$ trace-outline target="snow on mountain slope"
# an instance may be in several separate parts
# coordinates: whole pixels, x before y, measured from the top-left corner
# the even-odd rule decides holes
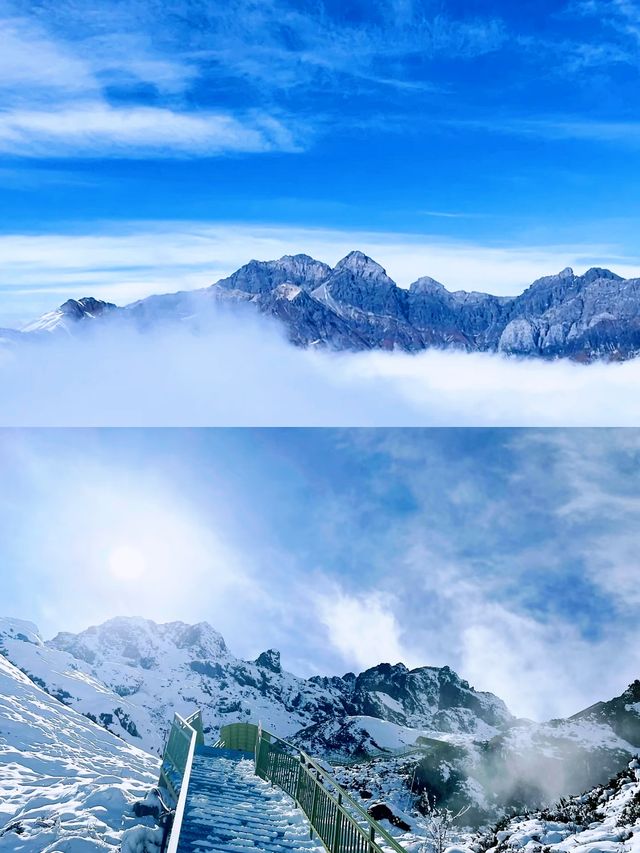
[[[131,813],[131,803],[145,797],[157,781],[158,761],[140,750],[132,747],[47,694],[0,654],[0,852],[12,853],[96,853],[119,849],[128,829],[130,838],[146,835],[150,840],[159,836],[148,818],[141,821]],[[146,822],[148,827],[135,827]]]
[[[79,300],[69,299],[54,311],[48,312],[27,325],[21,330],[25,333],[49,333],[61,331],[71,334],[75,325],[81,321],[91,320],[120,312],[122,309],[111,303],[89,297],[85,297]]]
[[[36,626],[28,622],[12,619],[0,619],[0,651],[34,682],[52,696],[120,737],[141,748],[157,750],[161,744],[161,735],[146,708],[133,704],[124,696],[119,695],[94,676],[89,665],[67,653],[44,644]]]
[[[477,692],[448,668],[425,667],[410,671],[403,665],[382,664],[355,676],[303,679],[282,670],[278,653],[272,650],[263,653],[254,661],[240,661],[229,652],[222,637],[207,623],[190,626],[180,622],[158,625],[148,620],[114,619],[76,635],[60,634],[46,646],[67,653],[88,665],[90,674],[136,706],[147,709],[156,728],[163,731],[174,709],[188,714],[199,706],[203,711],[205,730],[215,734],[222,724],[239,720],[261,720],[264,726],[284,738],[314,725],[362,714],[404,726],[452,731],[481,732],[484,737],[494,735],[511,715],[498,697]]]
[[[488,853],[515,853],[524,849],[529,853],[617,853],[640,853],[640,762],[635,758],[630,764],[607,784],[598,786],[589,792],[560,802],[553,807],[533,814],[504,821],[494,833],[481,839],[473,848]]]
[[[114,619],[76,635],[60,634],[46,645],[64,651],[87,663],[92,674],[113,691],[149,713],[157,730],[164,733],[174,711],[187,715],[197,708],[202,708],[205,729],[214,739],[219,727],[229,722],[261,720],[264,726],[286,737],[320,715],[339,713],[341,705],[337,695],[282,670],[278,653],[272,650],[261,655],[253,662],[239,660],[230,653],[219,633],[205,622],[191,626],[178,622],[159,625],[149,620],[129,619]]]

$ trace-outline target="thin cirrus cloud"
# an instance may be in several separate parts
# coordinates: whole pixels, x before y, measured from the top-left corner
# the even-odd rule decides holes
[[[157,155],[175,157],[194,155],[213,155],[234,152],[262,152],[276,150],[295,151],[297,147],[291,132],[277,120],[265,115],[242,119],[230,115],[211,113],[190,114],[165,108],[149,107],[114,107],[105,103],[87,103],[47,110],[16,110],[0,113],[0,152],[25,157],[104,157]]]
[[[0,31],[0,87],[5,107],[0,113],[0,152],[10,156],[34,158],[67,157],[156,157],[215,156],[230,153],[260,153],[273,150],[294,152],[300,149],[293,132],[279,119],[260,109],[238,111],[219,109],[191,109],[169,99],[155,103],[140,97],[119,102],[107,99],[108,87],[132,88],[140,84],[149,84],[161,95],[177,95],[186,90],[198,72],[195,65],[185,60],[168,57],[151,50],[140,33],[103,33],[75,41],[54,37],[45,27],[23,17],[4,17]]]

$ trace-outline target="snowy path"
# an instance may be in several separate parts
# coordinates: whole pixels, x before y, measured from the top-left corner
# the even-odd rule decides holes
[[[247,853],[252,850],[267,853],[288,853],[292,851],[308,851],[312,853],[322,853],[323,848],[319,841],[310,839],[308,823],[290,798],[254,775],[253,762],[245,759],[236,759],[215,754],[211,749],[195,756],[188,793],[186,812],[177,853],[209,853],[214,850],[223,853]]]

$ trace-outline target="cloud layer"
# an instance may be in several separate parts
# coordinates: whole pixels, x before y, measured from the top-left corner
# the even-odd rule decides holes
[[[338,354],[294,348],[283,339],[279,323],[237,312],[215,314],[196,333],[171,325],[154,332],[137,332],[129,329],[94,327],[93,334],[71,338],[64,335],[23,346],[5,345],[0,351],[0,425],[45,426],[129,425],[134,426],[206,425],[375,426],[445,425],[632,425],[640,422],[640,400],[635,392],[640,376],[640,359],[620,364],[597,363],[586,366],[566,361],[517,360],[495,355],[430,350],[416,355],[383,352]]]

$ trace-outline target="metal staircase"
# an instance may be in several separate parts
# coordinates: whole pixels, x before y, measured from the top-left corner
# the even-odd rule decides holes
[[[321,843],[329,853],[406,853],[405,849],[356,803],[318,762],[292,745],[252,724],[238,723],[223,727],[214,748],[205,746],[200,711],[185,720],[176,714],[165,747],[159,783],[175,803],[175,815],[165,849],[167,853],[245,853],[287,853],[318,849]],[[282,791],[291,797],[291,808],[283,808]]]

